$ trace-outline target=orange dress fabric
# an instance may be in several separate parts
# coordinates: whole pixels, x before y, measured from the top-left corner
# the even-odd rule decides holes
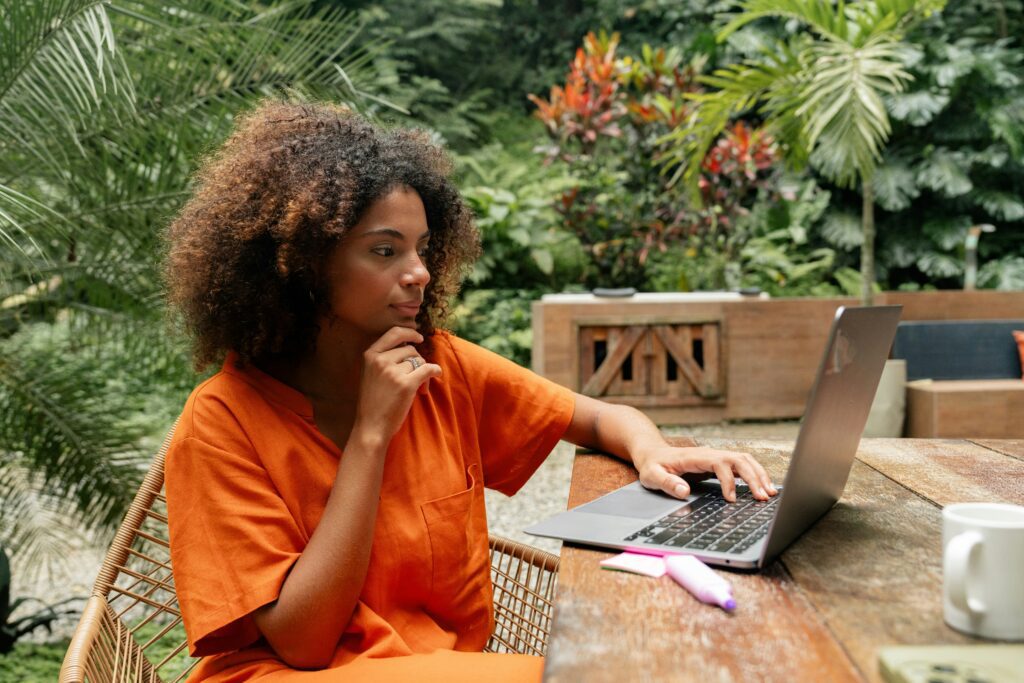
[[[195,389],[187,402],[166,459],[166,486],[173,572],[191,655],[204,657],[190,681],[293,680],[540,680],[541,658],[481,653],[494,627],[483,486],[512,495],[526,482],[564,433],[573,415],[573,393],[484,349],[440,331],[434,337],[433,361],[443,368],[442,378],[432,380],[426,393],[417,393],[405,422],[389,444],[368,572],[353,616],[327,670],[295,671],[282,662],[260,635],[251,614],[257,608],[275,600],[292,565],[298,559],[320,519],[343,453],[316,428],[306,396],[250,365],[239,369],[232,353],[218,373]]]

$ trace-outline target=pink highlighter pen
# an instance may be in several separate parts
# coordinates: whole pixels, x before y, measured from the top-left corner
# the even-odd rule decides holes
[[[676,581],[703,603],[717,605],[728,611],[736,609],[736,602],[732,595],[732,589],[730,584],[697,558],[691,555],[673,555],[664,557],[667,573]]]

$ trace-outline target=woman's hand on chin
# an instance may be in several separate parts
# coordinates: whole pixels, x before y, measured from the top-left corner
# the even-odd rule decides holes
[[[413,345],[423,342],[423,336],[413,328],[396,325],[387,331],[364,352],[356,416],[352,433],[367,431],[388,441],[397,431],[405,419],[417,390],[431,379],[442,374],[441,367],[423,359]]]

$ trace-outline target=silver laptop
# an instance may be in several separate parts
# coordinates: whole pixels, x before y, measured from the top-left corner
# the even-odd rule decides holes
[[[743,482],[737,481],[737,503],[725,502],[716,479],[694,484],[687,499],[675,499],[659,491],[649,491],[638,481],[525,529],[527,533],[573,542],[658,555],[686,553],[694,555],[710,564],[744,568],[762,568],[828,511],[842,495],[897,326],[902,306],[839,308],[835,316],[786,475],[778,495],[766,502],[755,500]]]

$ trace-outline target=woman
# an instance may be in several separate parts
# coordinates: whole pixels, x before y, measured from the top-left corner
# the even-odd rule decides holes
[[[746,454],[670,447],[641,413],[573,393],[438,328],[461,275],[478,251],[478,235],[451,179],[444,153],[415,131],[384,132],[339,106],[266,103],[238,120],[235,133],[199,170],[194,195],[170,227],[166,275],[170,300],[193,335],[196,367],[224,358],[222,370],[192,392],[167,457],[166,483],[174,576],[192,655],[205,657],[192,680],[227,681],[300,677],[305,680],[539,680],[543,662],[531,656],[481,654],[492,627],[484,485],[512,496],[562,437],[633,461],[644,485],[685,497],[684,473],[715,473],[733,499],[735,474],[742,476],[761,500],[775,494],[765,470]]]

